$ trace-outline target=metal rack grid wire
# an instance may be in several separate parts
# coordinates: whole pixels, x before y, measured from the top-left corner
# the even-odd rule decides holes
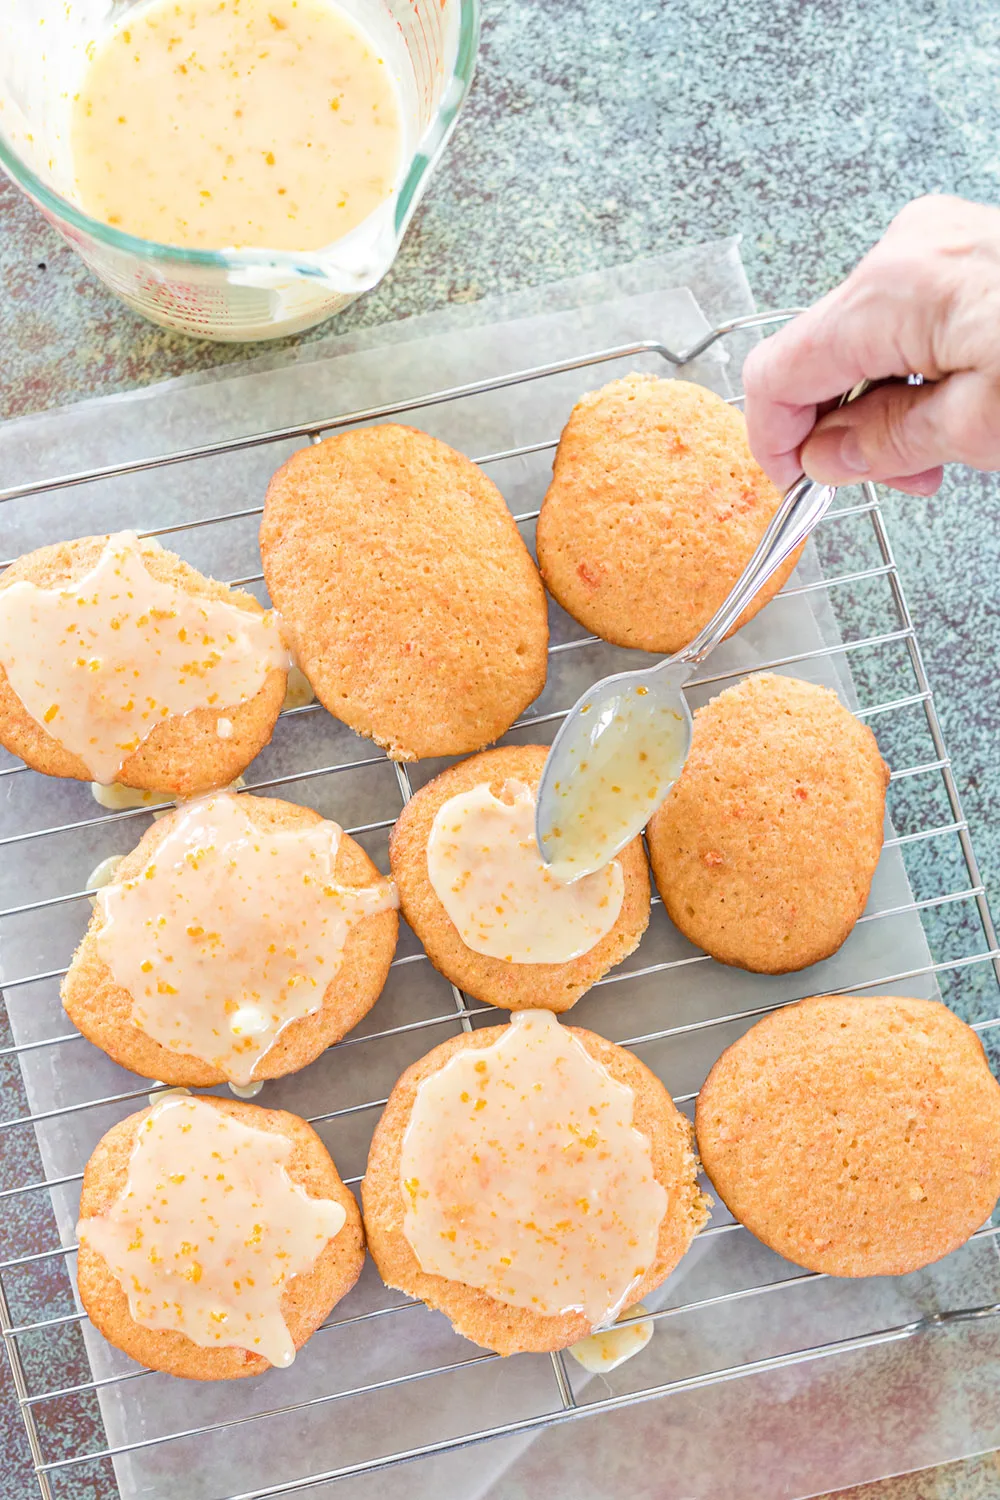
[[[932,749],[928,757],[892,768],[892,783],[935,778],[944,794],[947,816],[895,835],[886,844],[900,850],[929,841],[956,840],[963,874],[944,891],[864,915],[863,923],[958,906],[973,919],[962,928],[968,949],[901,971],[875,973],[845,988],[863,990],[971,971],[988,974],[991,1000],[973,1024],[981,1034],[1000,1026],[1000,948],[877,492],[866,483],[860,503],[841,506],[822,524],[829,527],[855,516],[869,521],[878,559],[874,564],[787,586],[781,597],[846,590],[871,583],[884,584],[895,621],[892,628],[755,664],[756,668],[782,669],[838,652],[852,658],[887,647],[902,649],[912,679],[908,690],[858,709],[859,717],[879,728],[896,716],[918,709]],[[75,1245],[62,1244],[0,1260],[0,1325],[41,1495],[52,1500],[54,1475],[86,1464],[267,1419],[439,1378],[499,1359],[487,1352],[464,1353],[461,1359],[395,1375],[226,1421],[198,1424],[140,1441],[52,1455],[38,1417],[48,1405],[150,1378],[150,1372],[136,1367],[102,1378],[63,1381],[35,1390],[22,1351],[22,1339],[45,1337],[84,1321],[80,1311],[15,1321],[10,1308],[10,1279],[52,1264],[72,1267]],[[567,1420],[779,1368],[902,1340],[943,1325],[989,1318],[1000,1304],[929,1311],[913,1319],[592,1399],[582,1399],[562,1355],[550,1356],[555,1402],[543,1412],[247,1490],[232,1500],[261,1500],[475,1444],[496,1436],[531,1432]],[[140,460],[50,477],[0,491],[0,503],[295,439],[315,441],[345,426],[384,419],[555,376],[649,355],[677,370],[729,335],[793,317],[787,310],[736,319],[715,328],[693,347],[678,353],[657,340],[643,340],[368,409]],[[429,1048],[449,1025],[467,1030],[494,1013],[452,988],[452,1004],[440,1013],[346,1038],[338,1049],[375,1046],[381,1041],[414,1034]],[[650,1315],[655,1323],[758,1298],[786,1297],[791,1289],[828,1280],[814,1273],[798,1273],[665,1307]],[[38,839],[147,817],[155,808],[146,806],[0,835],[6,859],[29,855]],[[0,1140],[60,1116],[115,1106],[138,1107],[155,1088],[146,1085],[0,1121]],[[743,1022],[777,1008],[783,1000],[619,1038],[633,1048]],[[246,790],[259,791],[386,763],[381,753],[251,782]],[[317,1333],[367,1323],[403,1317],[420,1305],[405,1298],[347,1317],[334,1312]],[[0,1192],[0,1216],[13,1200],[78,1183],[83,1172],[25,1180]],[[609,973],[602,987],[711,961],[702,953]],[[74,1030],[0,1047],[0,1057],[12,1060],[43,1049],[71,1049],[82,1040]],[[0,921],[86,901],[93,891],[82,889],[7,907]],[[150,529],[143,536],[166,536],[255,516],[258,506]],[[476,457],[481,466],[555,449],[555,438]],[[5,979],[4,993],[63,975],[64,964]],[[382,1108],[382,1097],[312,1115],[313,1124]],[[711,1223],[699,1239],[746,1235],[739,1225],[726,1221]],[[514,730],[558,723],[566,710],[523,717]],[[393,767],[400,805],[412,795],[409,770],[399,763]],[[347,830],[359,836],[388,829],[399,805],[386,816]],[[589,636],[553,645],[553,654],[591,645],[597,638]],[[708,671],[697,684],[721,684],[741,673]],[[286,719],[323,712],[316,703],[284,711]],[[417,951],[396,957],[394,969],[427,960]],[[14,763],[0,768],[0,778],[20,777],[28,768]],[[974,1238],[992,1240],[1000,1225],[986,1224]],[[692,1103],[697,1091],[674,1095],[679,1106]],[[538,511],[518,512],[518,523],[531,522]],[[231,582],[258,583],[258,573]],[[361,1175],[344,1179],[356,1187]]]

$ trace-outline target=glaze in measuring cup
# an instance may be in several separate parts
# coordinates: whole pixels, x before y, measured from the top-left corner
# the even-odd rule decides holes
[[[132,236],[89,216],[75,201],[69,134],[70,104],[96,40],[142,0],[6,0],[0,7],[0,165],[113,292],[150,321],[197,337],[236,342],[290,335],[322,322],[376,284],[389,268],[471,85],[478,46],[480,0],[337,0],[337,5],[378,40],[397,80],[404,135],[403,154],[396,192],[350,233],[317,251],[285,252],[251,249],[209,251],[168,246]]]

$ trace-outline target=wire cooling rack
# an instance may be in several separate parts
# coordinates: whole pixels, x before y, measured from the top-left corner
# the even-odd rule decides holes
[[[116,1084],[34,1112],[16,1086],[0,1127],[2,1159],[21,1179],[0,1191],[0,1248],[34,1246],[0,1260],[0,1324],[40,1491],[45,1500],[63,1494],[74,1474],[91,1479],[100,1495],[115,1493],[110,1461],[134,1465],[175,1447],[180,1464],[210,1443],[253,1442],[247,1423],[276,1435],[344,1403],[354,1426],[371,1428],[367,1450],[310,1467],[308,1442],[294,1472],[240,1491],[238,1500],[262,1500],[356,1477],[500,1436],[528,1436],[554,1424],[922,1335],[939,1325],[986,1318],[999,1309],[991,1223],[956,1257],[971,1257],[957,1284],[977,1292],[970,1306],[934,1278],[890,1297],[799,1270],[769,1255],[719,1208],[697,1242],[693,1273],[670,1282],[651,1316],[656,1324],[728,1330],[722,1343],[691,1334],[663,1365],[644,1354],[598,1384],[562,1356],[521,1356],[505,1363],[451,1335],[438,1316],[380,1286],[369,1265],[363,1300],[341,1303],[308,1347],[312,1383],[297,1397],[283,1375],[265,1376],[245,1402],[205,1421],[205,1393],[121,1361],[92,1374],[83,1341],[84,1320],[71,1292],[75,1246],[64,1243],[82,1170],[47,1171],[31,1136],[71,1118],[93,1145],[113,1121],[144,1105],[154,1086],[112,1069]],[[751,668],[834,674],[861,718],[875,729],[892,770],[886,861],[895,861],[896,884],[874,896],[852,939],[858,965],[833,986],[826,964],[778,983],[721,970],[673,933],[660,907],[638,953],[583,1000],[571,1016],[637,1049],[662,1074],[696,1083],[674,1095],[688,1111],[713,1057],[755,1017],[807,993],[844,990],[940,993],[986,1037],[1000,1022],[1000,949],[877,493],[866,485],[844,496],[816,533],[814,576],[802,567],[766,614],[790,603],[826,612],[826,634],[819,646],[711,667],[691,689],[695,704]],[[346,426],[421,412],[580,371],[593,383],[624,366],[680,369],[732,334],[787,319],[792,312],[773,312],[724,323],[682,353],[647,339],[380,406],[163,455],[44,479],[0,492],[1,502],[47,497],[81,485],[322,436]],[[495,1012],[445,985],[407,1010],[414,975],[430,969],[417,945],[404,939],[393,968],[401,997],[382,1022],[379,1009],[334,1052],[352,1063],[388,1048],[378,1085],[334,1109],[299,1108],[322,1130],[359,1127],[332,1142],[342,1169],[345,1150],[360,1167],[371,1128],[399,1067],[455,1031],[497,1020]],[[4,978],[5,1000],[57,986],[88,911],[86,889],[37,893],[28,874],[46,841],[69,835],[98,851],[119,826],[127,848],[153,809],[146,807],[0,829],[0,859],[33,897],[0,909],[0,939],[28,920],[52,926],[48,962]],[[356,741],[348,755],[261,779],[248,771],[249,790],[265,792],[339,778],[379,775],[380,816],[361,818],[348,830],[378,853],[421,768],[393,764]],[[164,1418],[145,1435],[115,1442],[105,1435],[96,1401],[121,1392],[133,1403],[153,1381],[162,1383]],[[3,1065],[50,1059],[55,1074],[72,1073],[85,1042],[63,1025],[0,1048]],[[323,1340],[355,1334],[387,1352],[361,1382],[322,1357]],[[486,1426],[474,1408],[459,1420],[447,1400],[453,1382],[473,1382],[488,1366],[498,1421]],[[258,516],[256,507],[205,514],[140,533],[163,538]],[[577,694],[574,688],[561,706],[525,715],[511,738],[548,739]],[[551,453],[555,436],[476,457],[488,470]],[[393,1342],[390,1329],[417,1318],[431,1332],[425,1346]],[[518,1364],[528,1406],[505,1405],[503,1372]],[[573,629],[551,647],[554,658],[599,645]],[[687,983],[674,1024],[665,1024],[659,996]],[[0,767],[0,792],[33,773],[11,760]],[[427,1440],[402,1442],[413,1414],[426,1418]],[[286,710],[285,720],[311,720],[324,712],[315,704]],[[703,1015],[688,1003],[711,986],[718,996]],[[537,509],[516,514],[528,540]],[[230,1493],[219,1480],[206,1479],[211,1500]],[[435,1432],[430,1413],[448,1408],[446,1427]],[[64,936],[60,919],[75,911],[77,927]],[[893,964],[894,954],[919,951],[920,960]],[[259,585],[260,572],[230,581]],[[374,1413],[386,1412],[381,1438]]]

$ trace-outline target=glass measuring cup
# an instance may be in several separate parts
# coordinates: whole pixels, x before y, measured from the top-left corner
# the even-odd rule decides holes
[[[72,100],[96,39],[144,0],[5,0],[0,7],[0,165],[111,290],[150,321],[198,337],[237,343],[297,333],[331,316],[381,279],[391,264],[431,172],[445,146],[471,82],[478,48],[480,0],[337,0],[340,9],[359,22],[378,43],[396,78],[403,126],[403,152],[396,192],[348,234],[320,250],[291,252],[262,249],[182,249],[137,238],[89,216],[76,202],[69,126]]]

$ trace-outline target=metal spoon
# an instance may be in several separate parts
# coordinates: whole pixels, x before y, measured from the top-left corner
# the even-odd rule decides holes
[[[655,666],[605,678],[583,694],[564,721],[552,745],[542,774],[536,808],[536,839],[542,858],[557,879],[569,882],[601,868],[643,829],[679,774],[690,748],[693,721],[681,688],[727,634],[761,588],[809,534],[831,504],[836,489],[801,477],[790,486],[741,577],[718,611],[688,646]],[[841,405],[870,388],[865,381],[842,399]]]

